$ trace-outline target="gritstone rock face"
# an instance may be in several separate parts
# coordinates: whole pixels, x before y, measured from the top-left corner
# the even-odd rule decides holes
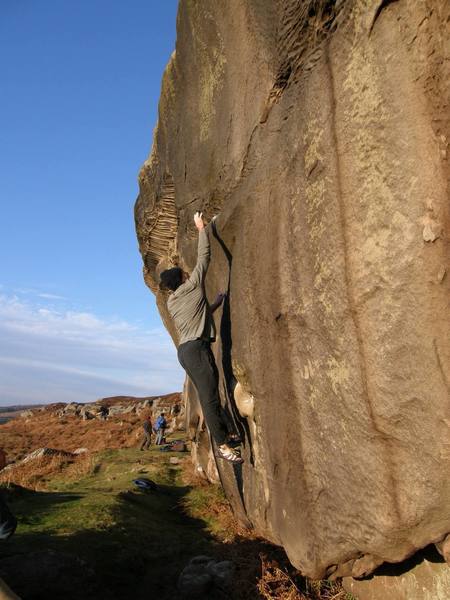
[[[241,0],[180,1],[177,46],[165,71],[152,152],[139,174],[140,193],[134,212],[147,285],[155,292],[162,319],[176,343],[176,335],[165,306],[166,297],[157,289],[160,271],[175,264],[191,270],[195,262],[197,234],[192,219],[195,210],[202,210],[207,221],[218,214],[206,287],[211,300],[219,289],[230,292],[224,305],[215,315],[219,336],[213,348],[220,371],[222,401],[244,437],[244,466],[219,465],[220,478],[238,516],[285,549],[294,565],[313,578],[339,571],[358,577],[371,572],[382,562],[399,562],[429,544],[441,541],[450,532],[449,427],[450,338],[448,313],[449,265],[448,140],[450,135],[449,44],[447,2],[351,0],[347,2]],[[206,472],[208,451],[195,450]],[[232,399],[237,384],[240,407]]]

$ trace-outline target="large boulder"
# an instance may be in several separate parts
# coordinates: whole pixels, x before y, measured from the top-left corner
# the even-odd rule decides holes
[[[448,32],[449,4],[444,0],[415,1],[349,0],[345,2],[281,0],[231,0],[227,2],[181,0],[177,23],[177,45],[163,77],[158,121],[152,152],[139,174],[140,194],[134,209],[146,284],[155,294],[161,316],[176,344],[178,338],[165,306],[167,298],[158,288],[159,272],[175,264],[191,270],[196,262],[197,234],[191,218],[195,210],[202,210],[207,221],[218,214],[206,287],[210,299],[221,289],[229,292],[223,308],[215,313],[218,338],[213,348],[220,373],[222,401],[244,437],[242,468],[219,464],[220,477],[237,516],[286,550],[293,564],[312,578],[337,573],[365,576],[383,562],[398,562],[450,533],[450,436],[450,337],[448,313],[449,273],[448,141],[450,137],[450,78],[445,69],[450,57]],[[211,459],[208,436],[195,431],[197,460],[206,470]],[[187,415],[187,428],[202,427],[197,407]]]

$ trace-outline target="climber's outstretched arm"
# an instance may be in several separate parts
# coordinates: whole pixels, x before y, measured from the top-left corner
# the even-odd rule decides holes
[[[210,260],[210,245],[208,233],[203,221],[202,212],[196,212],[194,216],[194,221],[199,233],[198,246],[197,263],[189,279],[190,282],[195,286],[202,284],[208,268]]]

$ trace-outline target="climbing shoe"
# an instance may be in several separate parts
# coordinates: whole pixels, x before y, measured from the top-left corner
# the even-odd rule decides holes
[[[218,447],[217,452],[217,456],[229,462],[236,464],[240,464],[244,462],[244,460],[236,450],[232,448],[227,445],[223,445]]]

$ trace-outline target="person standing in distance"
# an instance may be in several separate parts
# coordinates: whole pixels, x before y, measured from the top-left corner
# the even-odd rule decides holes
[[[149,417],[148,415],[143,422],[143,427],[144,437],[141,444],[140,449],[142,451],[145,449],[149,449],[151,445],[152,424],[150,415]]]
[[[217,456],[232,463],[242,463],[243,459],[237,451],[227,443],[228,434],[219,399],[217,370],[210,345],[215,339],[215,327],[212,314],[222,303],[225,295],[219,294],[213,304],[209,305],[206,295],[204,282],[210,261],[209,227],[205,227],[201,211],[194,214],[194,221],[199,233],[197,262],[190,276],[180,268],[176,267],[163,271],[160,276],[161,287],[169,290],[170,294],[167,303],[168,310],[179,335],[178,357],[179,361],[196,388],[205,420],[213,441],[217,447]]]

